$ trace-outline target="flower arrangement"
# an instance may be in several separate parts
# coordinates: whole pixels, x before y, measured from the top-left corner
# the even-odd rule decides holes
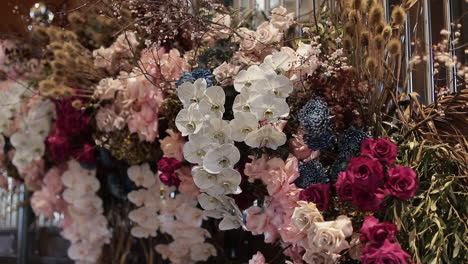
[[[463,240],[467,227],[464,218],[468,148],[466,137],[467,106],[466,68],[459,59],[447,57],[449,47],[456,44],[461,34],[455,21],[454,32],[443,32],[444,41],[434,46],[437,69],[456,66],[459,88],[453,95],[441,87],[433,104],[423,106],[415,93],[407,93],[407,76],[422,59],[420,55],[413,55],[405,73],[403,69],[403,34],[408,11],[419,1],[407,0],[392,8],[390,19],[386,20],[381,2],[354,0],[339,2],[335,9],[324,8],[315,14],[313,21],[301,22],[284,7],[273,8],[265,21],[255,26],[249,15],[210,0],[194,1],[158,1],[134,0],[127,2],[108,0],[90,7],[82,7],[52,23],[34,22],[28,36],[38,45],[2,41],[0,96],[0,180],[12,177],[32,192],[31,205],[36,215],[52,218],[57,213],[64,215],[62,236],[71,242],[67,255],[77,263],[247,263],[251,264],[278,263],[462,263],[466,250]],[[22,58],[7,51],[13,47],[27,51]],[[37,67],[24,68],[24,61]]]

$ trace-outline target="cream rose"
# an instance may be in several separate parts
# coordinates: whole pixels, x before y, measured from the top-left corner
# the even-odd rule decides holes
[[[256,45],[256,32],[253,31],[243,27],[244,28],[239,28],[236,35],[237,40],[240,44],[240,49],[244,51],[253,51]]]
[[[328,254],[325,252],[315,252],[308,250],[307,250],[303,257],[303,259],[306,263],[311,264],[333,264],[340,256],[341,255],[335,254]]]
[[[263,44],[263,45],[257,49],[262,50],[264,45],[266,45],[270,44],[274,42],[277,42],[281,40],[282,35],[277,28],[275,28],[272,24],[268,22],[263,22],[257,29],[256,34],[256,38],[258,42],[258,43]]]
[[[336,221],[320,222],[315,223],[315,230],[313,234],[309,234],[308,241],[308,245],[311,250],[318,251],[324,251],[330,253],[338,253],[345,249],[349,248],[349,243],[345,239],[348,235],[350,236],[352,232],[352,226],[351,229],[351,233],[349,233],[349,227],[351,226],[351,222],[348,218],[349,224],[344,222],[346,222],[344,218],[342,218]]]
[[[315,204],[303,201],[297,201],[299,207],[295,207],[292,219],[293,223],[296,227],[302,231],[313,231],[316,222],[322,222],[324,221],[323,217],[320,212],[317,208]]]
[[[216,79],[222,86],[231,85],[233,81],[231,77],[236,76],[240,69],[240,66],[224,62],[222,64],[215,69],[214,69],[213,73]]]
[[[271,11],[272,14],[271,21],[270,21],[272,25],[281,31],[284,31],[288,29],[294,22],[294,14],[292,13],[287,13],[287,9],[281,6],[276,8]]]

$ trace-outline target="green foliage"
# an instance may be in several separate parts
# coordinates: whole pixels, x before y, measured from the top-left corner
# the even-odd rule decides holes
[[[397,224],[400,230],[398,240],[401,244],[412,256],[414,261],[420,263],[435,264],[448,263],[452,264],[465,263],[468,256],[467,239],[468,235],[467,214],[468,198],[467,185],[468,175],[463,175],[451,155],[451,148],[445,145],[426,145],[413,139],[400,146],[400,163],[414,168],[418,174],[420,185],[416,197],[409,201],[394,200],[389,202],[384,213],[385,221],[391,221]]]

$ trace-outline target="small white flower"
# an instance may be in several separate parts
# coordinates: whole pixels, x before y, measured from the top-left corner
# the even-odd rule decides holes
[[[133,226],[131,230],[131,235],[138,238],[142,238],[155,237],[156,235],[156,230],[153,230],[145,228],[141,226]]]
[[[266,72],[271,73],[271,72],[276,73],[286,72],[291,69],[292,65],[292,59],[290,55],[288,53],[284,52],[278,52],[271,55],[266,56],[263,63],[259,67]]]
[[[234,87],[236,91],[240,92],[244,90],[248,90],[255,82],[262,79],[266,79],[272,77],[258,66],[256,65],[252,65],[254,66],[250,66],[247,70],[243,70],[239,72],[237,76],[234,79]]]
[[[217,117],[221,118],[225,110],[224,106],[225,100],[225,94],[223,89],[219,86],[214,86],[205,90],[204,97],[199,104],[201,113],[206,115],[210,117]]]
[[[180,100],[183,104],[185,108],[186,108],[193,104],[197,104],[201,102],[201,100],[205,97],[204,93],[207,87],[207,84],[205,79],[201,78],[196,80],[193,84],[189,82],[186,82],[179,86],[177,90],[177,94]]]
[[[130,179],[135,183],[137,187],[141,186],[146,188],[150,187],[156,183],[156,180],[155,175],[151,170],[148,163],[146,163],[140,166],[136,165],[135,165],[128,168],[127,173]]]
[[[259,121],[265,119],[270,121],[275,120],[281,117],[287,117],[290,111],[289,106],[284,98],[277,97],[273,95],[266,95],[264,96],[259,96],[254,99],[251,104],[251,112],[256,116]]]
[[[284,145],[287,139],[285,134],[276,130],[270,123],[253,132],[247,135],[245,142],[248,146],[255,148],[265,147],[270,148],[276,150],[280,146]]]
[[[199,111],[193,104],[192,106],[191,106],[187,109],[183,109],[177,114],[175,122],[178,129],[182,134],[182,136],[186,136],[190,134],[195,134],[199,132],[202,128],[204,119],[202,114]]]
[[[256,118],[252,113],[248,112],[238,112],[234,114],[234,119],[230,121],[231,133],[231,138],[236,141],[240,142],[244,141],[246,136],[251,132],[257,129],[258,127],[258,122]]]
[[[189,142],[184,144],[183,149],[184,156],[187,161],[191,163],[198,164],[202,164],[203,158],[208,151],[212,148],[216,147],[218,145],[211,140],[208,136],[207,136],[200,133],[196,134],[189,135]]]
[[[217,173],[221,172],[225,168],[233,168],[236,163],[240,160],[240,153],[238,149],[232,144],[224,144],[210,150],[205,156],[203,160],[203,168],[207,171],[211,173]]]
[[[219,118],[214,118],[206,122],[203,130],[203,134],[208,136],[212,141],[221,144],[230,143],[233,141],[230,139],[231,135],[231,127],[230,127],[228,122]]]

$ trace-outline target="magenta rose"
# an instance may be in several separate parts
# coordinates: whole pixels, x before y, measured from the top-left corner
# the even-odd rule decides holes
[[[346,173],[350,178],[354,186],[360,187],[362,189],[366,189],[370,191],[376,190],[382,183],[384,178],[383,167],[379,162],[365,157],[352,157],[347,167]]]
[[[56,129],[53,135],[48,136],[46,142],[47,147],[50,151],[55,160],[60,161],[65,161],[71,156],[73,151],[72,151],[70,142],[67,136],[61,130],[57,129]]]
[[[172,173],[176,170],[180,168],[181,168],[182,165],[180,161],[174,158],[169,158],[165,157],[161,159],[157,162],[158,170],[164,173]]]
[[[360,240],[363,242],[370,242],[375,245],[380,246],[387,240],[392,241],[394,240],[397,233],[397,227],[395,224],[388,222],[379,223],[378,219],[373,216],[365,216],[363,225],[360,230],[361,234]]]
[[[379,189],[375,191],[371,191],[367,189],[362,189],[353,185],[352,194],[352,202],[360,211],[367,212],[374,212],[382,209],[383,207],[382,201],[385,197],[383,190]]]
[[[388,240],[384,240],[386,241],[379,247],[374,246],[376,245],[370,245],[364,248],[362,252],[361,263],[364,264],[407,264],[410,257],[408,253],[404,251],[398,243],[392,243]]]
[[[159,177],[162,183],[166,184],[165,185],[178,187],[180,185],[181,181],[176,173],[172,172],[173,173],[163,172],[161,173],[160,173]]]
[[[389,168],[387,180],[385,186],[388,192],[396,197],[401,200],[408,200],[414,196],[419,187],[416,172],[412,168],[406,167],[400,165],[393,168]]]
[[[330,204],[331,199],[330,188],[330,184],[314,184],[309,186],[305,189],[300,192],[299,199],[302,200],[315,203],[318,209],[322,211],[326,211],[328,208]]]
[[[371,159],[380,161],[385,165],[392,165],[396,159],[398,147],[386,138],[379,138],[378,140],[366,139],[362,142],[361,147],[361,155],[365,156]]]
[[[76,150],[73,156],[81,163],[90,164],[90,165],[94,165],[95,163],[94,146],[91,145],[87,143],[85,143],[81,149]]]
[[[350,201],[353,199],[352,196],[352,181],[351,179],[346,172],[340,172],[338,176],[338,178],[335,184],[336,191],[338,195],[339,200],[344,201]]]

